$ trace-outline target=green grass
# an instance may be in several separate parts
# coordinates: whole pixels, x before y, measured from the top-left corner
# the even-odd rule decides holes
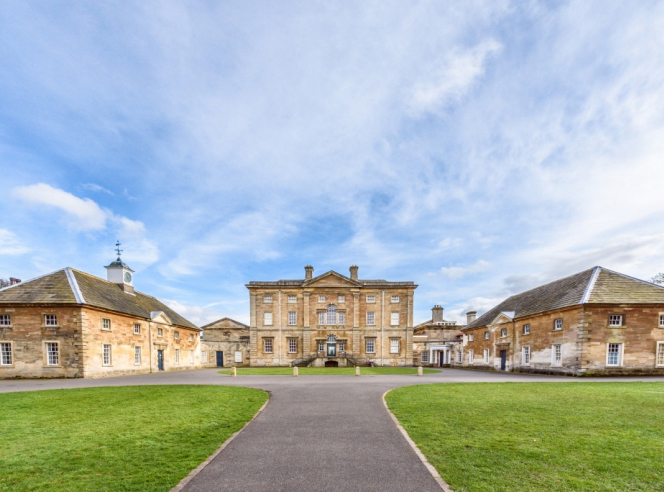
[[[386,395],[389,407],[431,463],[455,491],[531,491],[535,490],[636,491],[664,491],[664,383],[575,383],[513,383],[420,385],[395,389]]]
[[[269,397],[265,392],[248,388],[192,385],[188,386],[155,386],[111,387],[0,394],[0,490],[32,491],[43,490],[128,491],[169,490],[217,449],[224,441],[245,424]]]
[[[355,367],[329,367],[325,368],[311,367],[298,367],[299,375],[355,375]],[[237,368],[237,376],[248,375],[293,375],[293,367],[250,367],[248,368]],[[417,374],[417,368],[401,367],[361,367],[361,375],[404,374]],[[230,369],[219,370],[219,374],[231,374]],[[435,373],[441,371],[430,369],[424,369],[424,373]]]

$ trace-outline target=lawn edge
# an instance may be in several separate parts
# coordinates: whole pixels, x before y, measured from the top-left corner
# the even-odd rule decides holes
[[[169,492],[179,492],[194,478],[215,458],[260,414],[270,401],[271,396],[270,392],[262,390],[268,395],[268,399],[265,402],[252,417],[252,418],[245,423],[242,428],[234,433],[213,453],[204,461],[199,466],[194,469],[174,487]]]
[[[399,430],[418,457],[444,492],[453,492],[453,490],[441,476],[433,465],[430,464],[425,456],[416,444],[411,438],[403,426],[399,422],[395,415],[390,410],[385,397],[385,396],[395,388],[388,390],[382,395],[382,401],[386,410],[396,425],[397,429]]]

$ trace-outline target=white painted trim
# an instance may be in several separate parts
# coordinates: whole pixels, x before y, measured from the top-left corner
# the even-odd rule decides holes
[[[584,304],[588,302],[589,299],[598,277],[602,267],[596,266],[594,269],[590,279],[582,297],[580,304]]]
[[[411,438],[395,416],[390,410],[387,404],[385,397],[388,392],[393,390],[388,390],[383,394],[382,399],[385,408],[388,413],[394,422],[397,428],[404,437],[417,456],[422,462],[425,467],[431,474],[433,478],[438,484],[444,492],[453,492],[451,488],[440,475],[433,465],[430,464],[425,456]]]
[[[658,367],[664,367],[664,363],[662,364],[658,364],[658,360],[657,359],[659,352],[661,346],[663,351],[664,349],[664,341],[659,341],[656,346],[655,361],[655,366]]]
[[[74,274],[70,267],[66,267],[64,270],[65,272],[71,288],[78,304],[85,304],[85,300],[83,296]]]
[[[624,342],[606,342],[606,358],[605,363],[606,367],[623,367],[624,347]],[[608,364],[609,348],[610,345],[620,345],[619,352],[619,359],[618,364]]]

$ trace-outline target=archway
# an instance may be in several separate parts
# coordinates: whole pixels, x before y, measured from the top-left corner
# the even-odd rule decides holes
[[[338,361],[332,360],[327,360],[329,361],[325,361],[325,367],[338,367]]]

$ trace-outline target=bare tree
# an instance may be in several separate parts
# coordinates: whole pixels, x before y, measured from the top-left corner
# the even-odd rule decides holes
[[[6,287],[10,285],[10,282],[8,280],[1,278],[0,279],[0,288],[2,288]]]
[[[651,278],[651,282],[660,285],[664,285],[664,272],[660,272]]]

